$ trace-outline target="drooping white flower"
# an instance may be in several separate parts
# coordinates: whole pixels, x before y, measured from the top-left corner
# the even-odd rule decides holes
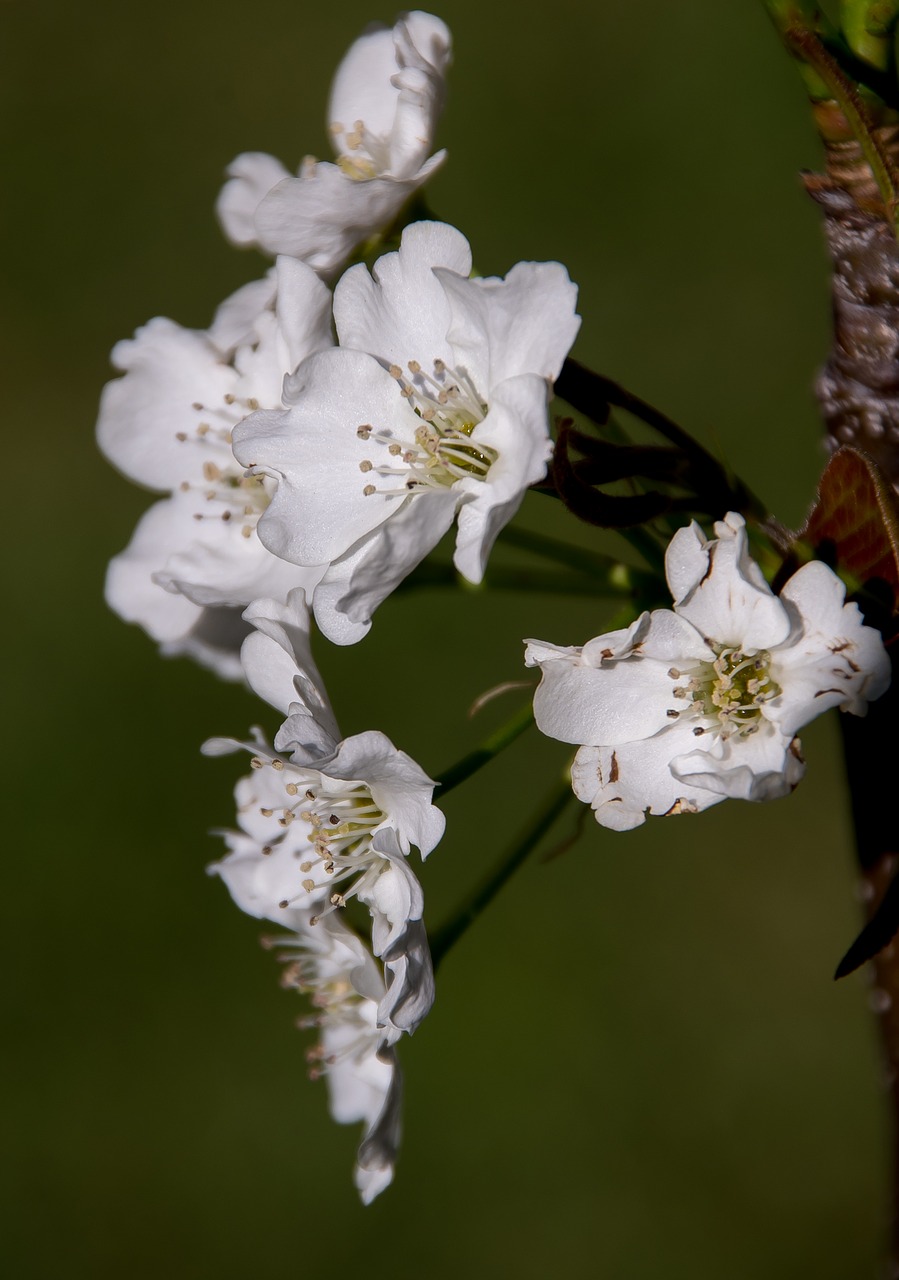
[[[250,856],[263,880],[257,902],[266,905],[260,914],[291,926],[297,910],[323,920],[356,897],[372,915],[374,952],[384,963],[389,982],[378,1012],[378,1023],[388,1044],[416,1027],[433,1003],[433,977],[423,920],[423,894],[406,858],[414,845],[424,858],[439,843],[445,824],[444,816],[431,802],[435,784],[407,754],[397,750],[383,734],[372,730],[340,741],[335,719],[308,651],[308,616],[302,590],[293,591],[285,602],[258,600],[246,615],[256,628],[244,645],[242,658],[250,686],[289,713],[271,750],[261,736],[246,744],[215,738],[203,748],[209,755],[244,747],[251,751],[253,772],[237,785],[239,832],[232,836],[234,853]],[[278,896],[268,903],[274,885]]]
[[[744,518],[730,512],[708,541],[695,523],[674,535],[666,554],[666,573],[675,608],[645,613],[628,628],[598,636],[582,648],[564,648],[538,641],[527,641],[526,664],[542,669],[534,705],[538,727],[548,736],[580,745],[571,773],[577,797],[591,804],[601,825],[622,831],[641,824],[646,816],[700,811],[729,796],[763,801],[787,794],[805,772],[796,731],[831,706],[860,715],[889,685],[889,662],[878,631],[864,625],[857,605],[845,603],[845,587],[824,563],[809,562],[789,579],[777,597],[749,555]]]
[[[271,277],[244,287],[220,307],[209,332],[189,331],[160,317],[114,348],[112,361],[126,375],[109,383],[103,393],[97,431],[101,449],[130,479],[170,495],[145,513],[128,548],[111,562],[107,582],[107,601],[123,618],[140,623],[166,652],[189,652],[231,679],[239,677],[238,649],[247,629],[240,621],[240,610],[259,594],[284,595],[299,584],[311,589],[320,574],[285,563],[265,548],[256,535],[256,523],[269,501],[272,483],[261,477],[247,477],[231,452],[231,430],[246,414],[261,406],[280,407],[283,378],[306,356],[331,344],[329,291],[312,271],[294,260],[281,259]]]
[[[551,386],[577,333],[576,289],[559,263],[518,263],[505,279],[470,279],[471,252],[462,234],[443,223],[416,223],[405,229],[399,251],[380,258],[371,276],[364,266],[351,267],[335,288],[334,311],[340,347],[306,359],[284,388],[288,411],[254,413],[234,431],[235,454],[255,476],[268,477],[278,485],[259,527],[260,537],[275,554],[301,565],[330,564],[313,600],[316,619],[324,634],[338,643],[354,643],[367,633],[374,609],[436,544],[457,517],[456,567],[471,583],[480,581],[496,535],[517,509],[528,486],[543,478],[551,449],[548,410]]]
[[[284,963],[282,984],[309,996],[313,1012],[299,1020],[298,1026],[319,1031],[320,1042],[307,1053],[310,1078],[327,1078],[331,1115],[340,1124],[363,1122],[364,1130],[357,1159],[355,1182],[366,1205],[391,1182],[400,1136],[401,1079],[395,1052],[378,1025],[379,1010],[386,996],[383,973],[365,943],[334,914],[316,919],[307,907],[282,909],[280,896],[288,884],[287,865],[294,855],[284,856],[287,846],[266,855],[252,838],[237,833],[225,836],[232,852],[209,870],[223,878],[236,904],[250,915],[276,921],[290,931],[266,941]]]
[[[443,163],[445,151],[428,157],[445,98],[445,76],[451,57],[451,36],[444,23],[432,15],[418,11],[402,15],[392,29],[373,25],[350,48],[334,76],[328,110],[329,129],[337,157],[337,164],[306,158],[295,178],[273,157],[260,153],[242,153],[228,169],[229,178],[220,195],[216,209],[226,234],[238,246],[257,245],[274,254],[287,254],[305,262],[326,278],[340,270],[357,246],[392,223],[408,199]]]

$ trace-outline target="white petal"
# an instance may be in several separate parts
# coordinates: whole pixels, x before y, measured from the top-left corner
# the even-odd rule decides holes
[[[110,562],[106,580],[106,599],[111,608],[127,621],[139,623],[154,640],[161,641],[176,640],[188,634],[201,615],[203,609],[182,596],[166,591],[152,576],[162,567],[173,545],[179,545],[178,531],[172,531],[171,500],[166,500],[153,505],[141,519],[127,548]]]
[[[377,1062],[390,1068],[390,1081],[380,1110],[369,1126],[358,1151],[355,1182],[363,1203],[367,1205],[390,1184],[401,1135],[402,1078],[392,1050],[384,1048],[379,1052]],[[335,1084],[333,1070],[328,1076],[333,1101]]]
[[[316,864],[316,852],[308,843],[300,844],[301,832],[297,831],[292,841],[285,841],[273,847],[269,855],[261,855],[259,843],[251,837],[227,833],[226,841],[230,850],[228,856],[208,868],[209,874],[216,874],[224,881],[235,904],[244,912],[257,918],[269,920],[286,928],[299,928],[308,912],[320,910],[326,901],[328,890],[324,873],[320,874],[321,883],[310,893],[302,885],[312,880],[318,867],[307,873],[300,872],[300,862],[304,857],[312,864]],[[291,905],[281,907],[283,900]]]
[[[331,317],[332,296],[329,289],[309,266],[292,258],[279,257],[276,264],[277,282],[277,315],[287,348],[288,364],[283,373],[292,373],[300,362],[312,354],[332,346]]]
[[[169,590],[177,591],[201,606],[217,607],[226,606],[244,608],[256,595],[272,595],[284,598],[293,587],[306,585],[311,589],[318,577],[316,571],[297,567],[276,557],[263,546],[249,524],[250,536],[245,537],[240,519],[222,519],[223,512],[232,513],[222,502],[207,500],[200,494],[178,492],[166,504],[169,526],[166,539],[170,554],[157,566],[156,581]]]
[[[391,178],[375,178],[365,181],[353,180],[331,163],[319,163],[298,178],[287,178],[273,188],[261,203],[256,213],[256,226],[259,243],[271,253],[288,255],[303,261],[325,278],[332,276],[344,265],[357,245],[391,224],[412,194],[443,163],[443,152],[434,156],[414,176],[400,182]]]
[[[352,44],[339,65],[332,82],[327,117],[334,139],[335,148],[342,153],[347,151],[344,141],[344,133],[351,133],[358,121],[363,122],[367,130],[378,136],[387,137],[392,129],[398,94],[390,80],[397,70],[393,30],[380,26],[372,26]]]
[[[773,653],[769,671],[783,693],[765,706],[765,716],[776,723],[787,737],[832,706],[862,716],[866,711],[868,702],[880,696],[890,684],[890,662],[878,631],[865,625],[856,604],[845,605],[845,587],[836,575],[820,561],[805,564],[785,585],[780,598],[795,619],[794,634],[788,643]]]
[[[249,684],[257,694],[285,713],[289,710],[313,722],[302,726],[301,737],[291,743],[291,748],[303,743],[307,759],[320,760],[332,754],[340,738],[335,718],[320,675],[312,657],[309,635],[310,623],[305,591],[293,590],[284,602],[272,599],[258,599],[244,612],[244,618],[255,628],[244,644],[241,655]],[[295,733],[300,729],[295,722],[292,727]],[[298,703],[302,711],[294,709]]]
[[[297,372],[303,381],[299,402],[284,413],[253,413],[235,428],[233,435],[234,454],[245,468],[277,478],[279,487],[258,525],[259,537],[275,554],[299,564],[319,565],[336,559],[395,512],[406,499],[405,491],[396,494],[397,478],[360,469],[372,456],[373,445],[357,436],[361,424],[390,432],[400,440],[412,440],[420,421],[399,394],[396,382],[369,355],[337,349],[311,356]],[[379,492],[365,494],[370,485]]]
[[[697,526],[693,525],[676,533],[666,552],[666,572],[678,613],[685,618],[707,639],[741,648],[748,653],[775,648],[790,634],[791,624],[786,610],[765,582],[757,565],[749,556],[744,520],[735,513],[730,513],[727,521],[716,524],[717,538],[705,543]]]
[[[540,664],[543,676],[533,702],[538,726],[548,736],[572,743],[607,747],[656,735],[676,717],[668,714],[683,707],[673,693],[679,678],[670,674],[674,662],[712,656],[690,624],[668,611],[662,610],[642,614],[630,628],[594,638],[580,653],[543,656],[539,643],[530,642],[526,655],[526,665]]]
[[[572,769],[572,781],[575,794],[593,807],[598,822],[611,829],[626,830],[642,824],[647,813],[659,816],[674,813],[696,812],[717,803],[723,797],[688,780],[680,780],[671,772],[670,761],[696,742],[687,723],[675,722],[654,736],[637,742],[598,747],[584,746],[577,753]]]
[[[445,73],[451,57],[451,38],[448,29],[440,19],[420,11],[407,14],[395,24],[394,31],[397,64],[400,69],[392,78],[393,86],[399,90],[389,148],[390,173],[396,177],[409,177],[418,170],[430,150],[436,126],[445,102]]]
[[[752,801],[767,801],[788,794],[798,783],[804,772],[804,762],[787,737],[771,724],[763,724],[759,731],[748,737],[740,738],[733,736],[727,739],[710,735],[708,746],[682,755],[671,761],[671,772],[677,779],[725,797],[737,798]]]
[[[238,155],[226,170],[230,180],[223,186],[216,203],[216,212],[226,237],[239,246],[249,247],[257,243],[254,215],[261,200],[281,180],[290,176],[288,170],[275,158],[267,154],[254,152]]]
[[[313,602],[316,621],[323,634],[334,643],[344,645],[357,643],[369,632],[373,613],[378,606],[434,547],[452,523],[456,502],[455,493],[448,490],[419,493],[411,497],[396,513],[332,564],[315,590]]]
[[[444,833],[445,819],[441,811],[431,804],[435,784],[412,758],[396,748],[385,735],[376,731],[367,731],[344,740],[322,774],[332,781],[363,782],[369,787],[375,803],[388,817],[383,825],[395,830],[401,852],[407,853],[412,845],[417,846],[424,858],[436,845]]]
[[[410,360],[416,360],[429,372],[436,358],[452,364],[454,355],[446,337],[452,313],[445,293],[432,270],[441,266],[467,277],[471,269],[471,252],[467,240],[452,226],[434,222],[416,222],[404,229],[399,250],[378,258],[371,275],[362,263],[348,270],[335,288],[334,315],[341,346],[369,352],[388,364],[396,364],[405,370]]]
[[[187,330],[164,318],[156,318],[137,331],[134,340],[119,342],[112,351],[112,363],[127,375],[108,383],[103,391],[97,428],[98,445],[110,460],[130,478],[157,490],[175,490],[181,481],[202,474],[203,463],[214,457],[216,447],[211,437],[196,435],[204,413],[193,408],[194,403],[211,407],[213,413],[225,404],[225,396],[233,393],[237,379],[234,370],[221,363],[220,354],[204,334]],[[227,458],[227,445],[219,446]]]
[[[537,727],[548,736],[565,742],[598,746],[613,746],[650,737],[665,728],[671,718],[666,712],[679,709],[673,694],[674,685],[665,663],[643,658],[633,658],[599,668],[589,667],[561,658],[541,663],[542,678],[533,700]]]
[[[560,263],[520,263],[513,268],[505,279],[463,279],[442,269],[435,272],[447,295],[452,312],[449,336],[457,361],[467,368],[477,386],[492,396],[498,383],[521,374],[536,374],[552,382],[556,378],[578,332],[580,320],[576,313],[577,289]]]
[[[493,392],[488,414],[471,435],[472,445],[486,444],[498,451],[498,456],[483,482],[475,478],[458,481],[453,487],[453,492],[466,494],[469,500],[460,508],[454,563],[461,574],[474,584],[482,580],[488,557],[499,532],[517,511],[528,487],[543,477],[552,451],[547,410],[547,385],[542,378],[533,375],[513,378],[500,384]]]
[[[380,833],[379,849],[388,860],[388,865],[375,880],[368,893],[360,893],[360,897],[369,907],[373,920],[372,941],[374,952],[384,963],[387,989],[378,1007],[378,1026],[384,1029],[386,1042],[394,1044],[403,1034],[412,1034],[433,1005],[435,991],[433,970],[427,936],[422,918],[423,898],[421,887],[400,850],[393,830]]]
[[[260,314],[273,308],[277,285],[274,271],[270,271],[266,276],[241,287],[218,307],[207,335],[222,355],[228,357],[237,347],[257,341],[257,322]]]

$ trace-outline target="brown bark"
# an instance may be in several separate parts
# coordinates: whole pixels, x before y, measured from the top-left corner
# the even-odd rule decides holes
[[[823,210],[826,236],[833,264],[833,346],[817,382],[816,391],[831,446],[850,443],[872,455],[895,486],[899,489],[899,244],[872,177],[856,142],[850,140],[827,143],[827,170],[825,174],[806,175],[807,191]],[[878,130],[885,150],[899,161],[899,126],[889,125]]]
[[[827,241],[833,264],[833,341],[830,355],[816,382],[816,392],[831,449],[847,443],[872,455],[899,492],[899,246],[891,219],[857,143],[850,139],[826,143],[827,172],[805,176],[806,189],[823,210]],[[867,718],[841,717],[866,916],[870,920],[882,902],[899,866],[899,823],[896,806],[896,728],[899,715],[899,665],[894,648],[894,682],[889,694],[871,707]],[[871,1004],[879,1022],[884,1053],[884,1080],[892,1101],[893,1203],[891,1277],[899,1280],[899,940],[893,940],[874,959]],[[881,126],[879,137],[892,162],[899,168],[899,125]]]

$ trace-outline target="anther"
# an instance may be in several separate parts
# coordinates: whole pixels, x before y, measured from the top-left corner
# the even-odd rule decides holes
[[[369,484],[364,487],[362,492],[364,496],[370,496],[376,494],[376,486]]]
[[[359,470],[364,473],[370,472],[373,468],[373,463],[369,460],[364,460],[359,463]]]
[[[187,434],[184,432],[177,432],[175,436],[176,439],[181,442],[185,442],[187,439]]]
[[[366,423],[358,427],[356,433],[358,438],[364,440],[368,440],[372,433],[372,427]]]

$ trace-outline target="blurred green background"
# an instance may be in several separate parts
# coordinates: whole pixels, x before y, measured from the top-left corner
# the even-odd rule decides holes
[[[7,854],[0,909],[8,986],[3,1250],[11,1276],[143,1280],[271,1275],[486,1277],[840,1278],[874,1276],[885,1218],[885,1112],[864,981],[829,979],[859,916],[835,724],[818,722],[804,736],[810,774],[794,798],[765,808],[731,805],[619,837],[592,827],[564,858],[532,861],[444,964],[434,1014],[404,1051],[407,1133],[395,1185],[368,1211],[358,1205],[350,1179],[357,1134],[329,1122],[323,1086],[306,1082],[296,998],[280,991],[256,921],[242,916],[203,868],[220,850],[207,829],[233,821],[232,786],[242,764],[199,757],[203,738],[275,719],[247,695],[182,662],[161,662],[148,639],[104,609],[103,570],[149,502],[97,456],[91,432],[112,343],[156,313],[202,328],[220,300],[264,265],[224,244],[211,214],[224,166],[241,150],[267,150],[294,166],[306,152],[328,154],[323,118],[329,80],[344,49],[369,19],[395,17],[354,0],[339,5],[191,0],[164,6],[0,2],[4,394],[10,475]],[[500,274],[521,258],[561,258],[580,285],[584,324],[575,353],[667,411],[728,457],[787,523],[802,519],[822,458],[809,384],[827,346],[828,273],[816,214],[795,175],[820,160],[796,76],[757,5],[665,2],[495,6],[448,0],[439,9],[456,37],[450,101],[440,137],[451,158],[428,192],[434,209],[470,236],[481,271]],[[518,676],[522,635],[575,644],[604,629],[603,602],[436,592],[387,602],[361,647],[318,651],[345,733],[378,726],[432,771],[440,771],[514,708],[498,704],[469,724],[463,710],[485,686]],[[424,871],[429,919],[436,924],[492,861],[561,764],[565,749],[532,736],[446,801],[450,831]],[[533,529],[558,513],[534,496],[520,516]]]

